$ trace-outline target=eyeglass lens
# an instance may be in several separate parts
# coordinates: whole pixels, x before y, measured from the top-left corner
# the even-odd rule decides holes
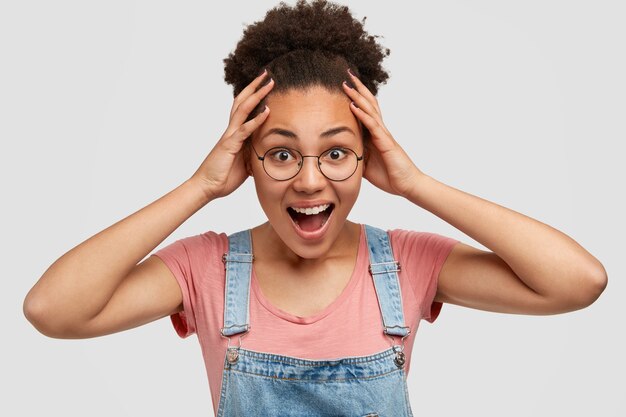
[[[358,158],[356,154],[353,150],[346,148],[336,147],[330,149],[315,157],[318,158],[318,166],[323,175],[332,180],[339,181],[349,178],[356,170],[358,163]],[[303,158],[311,156],[304,156],[299,152],[293,149],[282,147],[269,149],[264,155],[263,164],[265,170],[269,176],[277,180],[286,180],[294,177],[300,170],[303,164]]]

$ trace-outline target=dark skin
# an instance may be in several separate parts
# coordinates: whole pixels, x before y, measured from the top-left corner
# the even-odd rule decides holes
[[[357,88],[342,87],[356,105],[351,104],[352,111],[371,133],[370,159],[363,176],[382,190],[401,196],[442,219],[491,250],[484,251],[460,242],[453,248],[441,270],[435,300],[487,311],[533,315],[554,314],[576,310],[587,306],[597,299],[607,285],[607,274],[601,263],[570,237],[550,226],[517,212],[446,185],[428,176],[418,169],[384,125],[378,101],[356,76],[348,75]]]
[[[459,242],[449,255],[441,271],[435,300],[490,311],[523,314],[554,314],[583,308],[595,300],[606,286],[606,274],[600,262],[572,239],[554,228],[512,210],[440,183],[419,170],[385,126],[378,101],[357,77],[347,74],[355,88],[342,87],[349,100],[341,101],[322,88],[303,96],[294,92],[268,97],[267,102],[281,120],[275,122],[269,116],[255,133],[253,140],[274,126],[292,121],[307,139],[300,144],[308,154],[318,154],[327,144],[315,134],[335,124],[350,125],[357,131],[360,121],[369,131],[372,139],[367,142],[368,160],[359,174],[383,191],[403,197],[443,219],[492,251],[485,251]],[[278,201],[287,193],[313,198],[320,196],[332,199],[351,191],[324,178],[312,163],[292,180],[281,184],[268,180],[258,165],[251,164],[260,201],[270,221],[254,230],[253,238],[270,245],[263,245],[269,253],[282,253],[281,259],[272,259],[273,264],[285,272],[284,276],[311,277],[290,282],[265,279],[265,292],[280,294],[271,287],[290,288],[291,297],[273,298],[278,305],[302,306],[316,276],[329,276],[320,272],[331,258],[334,265],[342,259],[346,266],[341,277],[335,280],[320,278],[315,288],[322,293],[329,288],[323,300],[302,308],[301,313],[315,311],[331,301],[346,280],[348,265],[354,265],[355,227],[346,219],[353,200],[339,216],[337,227],[324,242],[313,244],[300,243],[289,230],[282,205],[269,202]],[[353,182],[351,200],[358,194],[358,186]],[[342,104],[348,107],[350,115],[341,109]],[[360,138],[355,138],[351,145],[357,146]],[[307,282],[300,291],[298,285]]]
[[[571,238],[550,226],[509,209],[441,183],[419,170],[385,126],[378,101],[357,78],[346,73],[356,88],[342,87],[345,94],[314,90],[306,97],[293,92],[268,97],[268,109],[246,122],[250,113],[273,88],[273,81],[257,91],[265,75],[258,77],[235,98],[227,129],[197,170],[189,179],[164,196],[79,244],[52,264],[27,295],[24,304],[25,315],[38,330],[53,338],[88,338],[126,330],[182,311],[182,291],[168,267],[156,256],[145,257],[188,218],[214,199],[229,195],[253,173],[260,201],[269,221],[253,230],[253,241],[260,261],[255,266],[262,289],[275,305],[293,314],[306,316],[318,312],[335,299],[345,286],[354,265],[358,240],[358,226],[346,219],[358,195],[361,179],[365,178],[383,191],[403,197],[447,222],[490,250],[484,251],[460,242],[452,249],[441,270],[435,300],[488,311],[535,315],[563,313],[588,306],[602,293],[607,283],[607,275],[601,263]],[[330,139],[368,154],[367,164],[360,164],[355,176],[345,183],[332,183],[320,174],[311,157],[296,177],[281,184],[269,182],[255,160],[245,161],[243,142],[254,133],[253,141],[273,124],[279,122],[297,133],[298,138],[269,138],[292,141],[307,155],[318,155],[327,145],[320,133],[340,123],[353,131]],[[336,205],[325,232],[315,239],[303,239],[288,222],[286,207],[303,201],[311,201],[316,204],[329,201]],[[371,140],[363,142],[359,121],[370,132]],[[308,113],[298,112],[296,108],[307,109]],[[318,297],[309,297],[314,290]]]

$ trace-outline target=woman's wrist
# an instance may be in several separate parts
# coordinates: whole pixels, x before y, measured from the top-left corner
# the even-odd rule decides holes
[[[418,169],[416,173],[412,182],[412,185],[404,197],[413,203],[421,206],[420,202],[421,198],[420,197],[424,195],[424,187],[428,187],[428,181],[433,179],[432,178]]]
[[[216,198],[213,193],[208,190],[206,186],[200,180],[195,177],[191,177],[180,186],[187,189],[198,210]]]

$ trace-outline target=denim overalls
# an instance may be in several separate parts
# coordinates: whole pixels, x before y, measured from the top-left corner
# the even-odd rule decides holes
[[[397,273],[401,266],[394,260],[388,235],[385,231],[365,225],[370,259],[370,272],[373,278],[384,326],[381,330],[393,341],[392,347],[376,354],[327,360],[310,360],[248,350],[241,347],[242,336],[251,330],[249,317],[250,285],[253,259],[249,229],[229,236],[229,252],[223,255],[226,272],[224,323],[221,334],[229,339],[224,365],[221,390],[217,417],[246,416],[283,416],[412,417],[407,387],[405,369],[404,340],[411,331],[404,324],[401,293]],[[397,345],[389,335],[402,337],[402,345]],[[230,337],[238,335],[238,345],[232,347]]]

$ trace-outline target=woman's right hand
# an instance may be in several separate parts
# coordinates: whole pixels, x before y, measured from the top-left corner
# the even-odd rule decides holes
[[[210,201],[216,198],[227,196],[240,186],[249,175],[246,166],[242,149],[244,141],[266,120],[270,112],[268,107],[252,119],[246,122],[249,115],[263,98],[270,92],[274,85],[273,79],[263,87],[256,91],[267,75],[266,70],[237,95],[231,108],[229,124],[222,136],[191,178],[195,182],[200,186]]]

